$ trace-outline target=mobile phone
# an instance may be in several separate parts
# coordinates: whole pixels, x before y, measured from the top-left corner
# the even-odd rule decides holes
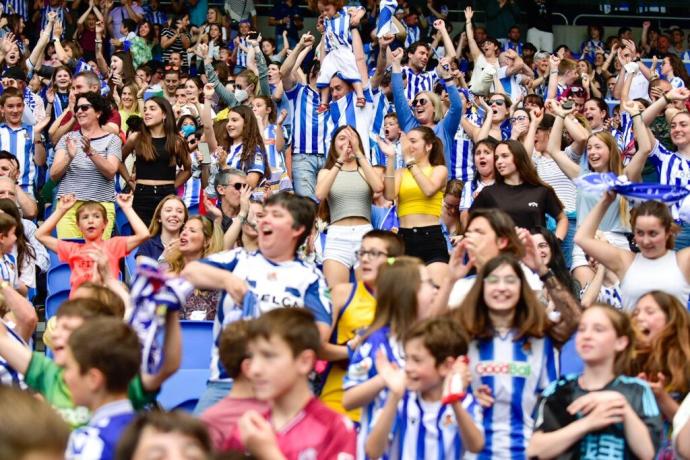
[[[204,143],[199,143],[199,151],[201,152],[202,156],[202,164],[209,164],[211,163],[211,159],[209,147],[208,143],[202,142]]]
[[[562,103],[562,108],[566,109],[567,110],[571,109],[574,105],[574,104],[572,100],[566,100],[566,101]]]
[[[253,32],[249,32],[247,38],[250,40],[257,40],[258,38],[259,33],[255,31],[251,31]]]

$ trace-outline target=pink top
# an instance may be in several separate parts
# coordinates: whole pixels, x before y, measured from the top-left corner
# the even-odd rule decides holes
[[[328,408],[317,397],[313,397],[285,428],[276,434],[279,447],[284,456],[289,460],[311,459],[334,460],[354,460],[356,448],[356,434],[353,423],[344,416]],[[245,451],[239,437],[238,429],[236,429],[231,439],[227,441],[224,448]],[[270,418],[270,411],[265,414],[266,418]]]
[[[223,399],[205,411],[200,417],[207,427],[215,450],[219,451],[223,451],[225,445],[231,438],[236,428],[239,418],[246,412],[250,410],[254,410],[264,414],[269,410],[267,404],[254,398],[237,398],[228,396]]]
[[[94,260],[88,255],[87,250],[97,248],[104,252],[108,257],[110,264],[110,269],[114,277],[118,278],[120,273],[119,264],[120,260],[127,255],[127,237],[114,237],[107,240],[94,242],[78,243],[63,241],[58,241],[57,254],[60,261],[68,263],[71,269],[70,286],[72,292],[83,283],[91,280],[94,269]]]

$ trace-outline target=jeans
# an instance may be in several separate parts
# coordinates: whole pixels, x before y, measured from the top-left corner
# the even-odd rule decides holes
[[[194,411],[194,415],[198,417],[199,416],[210,407],[214,405],[226,396],[232,388],[233,382],[231,381],[208,381],[206,389],[199,399]]]
[[[308,154],[293,154],[292,159],[292,163],[293,185],[295,193],[299,195],[315,199],[315,189],[317,174],[324,167],[325,161],[324,155]]]
[[[176,195],[176,187],[172,184],[155,186],[151,185],[136,184],[136,186],[133,197],[133,209],[144,223],[149,226],[158,205],[167,195]]]

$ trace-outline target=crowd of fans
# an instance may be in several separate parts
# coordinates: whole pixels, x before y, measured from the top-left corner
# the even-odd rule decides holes
[[[200,0],[158,1],[50,0],[29,5],[26,0],[7,0],[0,16],[0,359],[0,459],[286,458],[291,459],[599,458],[690,459],[690,204],[690,79],[684,63],[690,56],[682,29],[659,30],[644,21],[639,42],[625,26],[609,37],[600,25],[590,25],[579,49],[554,44],[550,0],[489,0],[485,26],[477,25],[472,7],[464,9],[464,30],[451,30],[447,3],[435,0],[419,5],[402,0],[278,2],[268,18],[276,38],[259,34],[252,0],[226,0],[223,10]],[[180,321],[213,321],[208,380],[193,413],[163,411],[157,400],[164,383],[179,369],[185,352]],[[69,269],[69,298],[55,311],[43,307],[46,288],[62,263]],[[315,31],[305,27],[305,10],[317,16]]]

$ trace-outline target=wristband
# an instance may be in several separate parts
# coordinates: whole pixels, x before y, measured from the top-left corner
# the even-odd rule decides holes
[[[539,276],[539,279],[543,282],[544,282],[548,279],[555,276],[554,272],[550,269],[548,269],[544,274]]]
[[[410,169],[417,164],[416,161],[412,160],[412,161],[406,163],[405,166],[408,170],[412,170]]]
[[[664,92],[663,97],[667,104],[671,104],[672,102],[672,100],[668,98],[667,94],[665,93]]]
[[[343,166],[345,164],[339,161],[336,161],[334,166],[338,168],[339,169],[341,169]]]
[[[640,118],[642,114],[640,113],[642,112],[639,112],[633,115],[631,115],[631,118],[635,118],[636,116],[640,116]]]

